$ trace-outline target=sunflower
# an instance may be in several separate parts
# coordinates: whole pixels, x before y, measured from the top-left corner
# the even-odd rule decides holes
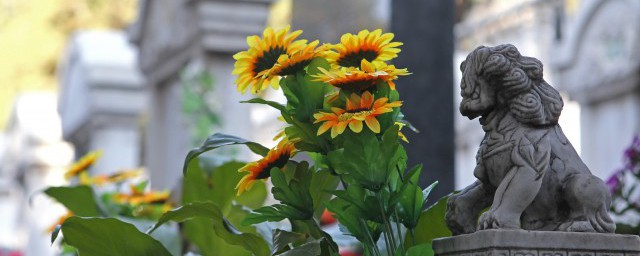
[[[246,164],[246,165],[238,170],[240,172],[248,172],[238,183],[236,187],[237,191],[237,196],[250,189],[255,181],[259,179],[265,179],[270,177],[270,170],[275,167],[283,168],[291,157],[295,154],[295,148],[293,143],[284,138],[278,145],[277,147],[269,151],[265,157],[257,161]]]
[[[340,43],[332,46],[332,50],[325,53],[327,60],[334,65],[338,65],[344,67],[358,67],[363,59],[372,62],[383,62],[395,58],[400,51],[398,47],[403,44],[400,42],[391,42],[394,36],[391,32],[382,34],[382,30],[378,29],[371,32],[368,30],[362,30],[356,35],[350,33],[344,34],[341,38]]]
[[[269,27],[264,31],[262,39],[256,35],[247,37],[248,50],[237,53],[232,57],[236,60],[232,74],[238,74],[236,81],[238,91],[244,93],[250,88],[252,93],[257,93],[270,85],[274,88],[278,88],[278,80],[276,76],[266,75],[269,74],[268,70],[272,69],[278,62],[281,55],[291,55],[305,48],[307,40],[299,40],[293,41],[303,32],[299,30],[289,33],[290,28],[288,25],[286,28],[276,31]]]
[[[319,51],[315,50],[315,49],[319,42],[318,40],[317,40],[305,45],[302,49],[292,54],[281,54],[277,61],[271,69],[266,69],[258,74],[266,78],[280,76],[292,75],[303,69],[318,55]]]
[[[361,97],[354,93],[347,100],[346,109],[336,108],[332,108],[332,113],[322,112],[314,114],[315,123],[325,122],[318,129],[317,135],[320,135],[331,129],[331,137],[334,138],[338,135],[343,133],[347,126],[354,132],[358,133],[363,130],[363,120],[368,128],[375,133],[380,133],[380,125],[376,117],[388,112],[392,112],[394,107],[400,107],[403,103],[400,101],[388,102],[389,98],[382,97],[374,101],[373,95],[368,92],[364,92]]]
[[[102,151],[92,151],[84,156],[70,167],[68,171],[64,175],[66,179],[70,179],[77,176],[81,173],[85,171],[94,164],[97,159],[102,155]]]
[[[331,84],[333,86],[347,91],[361,93],[359,92],[367,91],[375,87],[378,81],[383,81],[388,83],[391,89],[395,90],[395,84],[392,80],[396,80],[399,76],[409,75],[410,73],[405,69],[398,69],[393,65],[388,65],[382,62],[372,63],[364,59],[361,62],[360,69],[354,68],[340,68],[329,71],[323,68],[319,67],[320,72],[322,73],[312,76],[315,77],[314,81],[320,81]]]
[[[128,179],[137,177],[143,174],[143,169],[133,169],[129,170],[125,170],[109,175],[99,174],[101,175],[89,176],[84,172],[79,175],[80,184],[91,185],[96,185],[100,186],[109,183],[117,183],[122,182]]]
[[[126,203],[134,206],[142,203],[151,204],[155,204],[166,203],[170,195],[169,191],[153,191],[145,192],[133,185],[130,185],[131,192],[130,194],[120,193],[116,194],[114,198],[116,202],[121,203]]]

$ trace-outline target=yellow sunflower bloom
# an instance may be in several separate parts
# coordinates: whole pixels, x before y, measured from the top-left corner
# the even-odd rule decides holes
[[[84,172],[79,175],[79,180],[80,184],[85,185],[95,185],[100,186],[109,183],[115,183],[122,182],[128,179],[137,177],[143,174],[143,169],[134,169],[130,170],[125,170],[109,175],[100,174],[98,175],[90,176]]]
[[[346,109],[336,108],[332,108],[332,113],[322,112],[314,114],[315,123],[325,122],[318,129],[317,135],[320,135],[331,129],[331,137],[333,138],[343,133],[347,126],[354,132],[358,133],[362,131],[364,122],[370,130],[376,133],[380,133],[380,125],[376,117],[388,112],[392,112],[394,107],[400,107],[403,103],[400,101],[388,102],[389,98],[383,97],[375,100],[372,94],[365,91],[361,97],[354,93],[347,100]]]
[[[364,59],[361,62],[360,69],[354,68],[341,68],[328,71],[320,67],[318,68],[322,73],[312,76],[315,77],[314,81],[321,81],[330,84],[335,87],[345,90],[358,93],[369,90],[375,87],[378,81],[383,81],[388,83],[391,89],[395,90],[395,84],[392,80],[396,80],[399,76],[409,75],[410,73],[405,69],[398,69],[393,65],[389,65],[380,62],[376,63],[372,63]]]
[[[296,52],[290,55],[288,54],[282,54],[277,60],[276,64],[270,69],[264,70],[259,74],[268,79],[269,77],[292,75],[303,69],[316,57],[318,53],[315,49],[319,42],[320,41],[316,40],[304,46],[302,50]]]
[[[265,157],[257,161],[246,164],[246,165],[238,170],[240,172],[248,172],[238,183],[236,187],[237,191],[237,195],[241,195],[245,191],[249,190],[253,185],[256,180],[269,178],[271,169],[275,167],[283,168],[289,160],[295,153],[295,147],[290,141],[283,139],[278,145],[277,147],[269,151]]]
[[[363,30],[355,35],[350,33],[344,34],[341,38],[340,43],[332,46],[330,51],[325,52],[326,59],[334,65],[338,65],[344,67],[358,67],[363,59],[372,62],[382,62],[390,60],[396,57],[401,50],[397,48],[403,44],[400,42],[391,42],[394,36],[391,32],[382,34],[382,30],[378,29],[371,32],[368,30]]]
[[[70,167],[66,173],[64,175],[67,180],[77,176],[81,173],[85,171],[93,165],[102,154],[102,152],[100,151],[92,151],[84,156]]]
[[[236,60],[232,74],[239,75],[235,82],[239,92],[244,93],[249,89],[255,94],[265,89],[270,85],[274,88],[278,89],[278,80],[276,76],[264,75],[277,64],[281,55],[288,55],[290,56],[299,51],[304,49],[308,40],[299,40],[293,41],[303,32],[299,30],[289,33],[290,28],[288,25],[286,28],[276,31],[269,27],[263,32],[262,38],[256,35],[247,38],[248,50],[237,53],[232,57]]]
[[[115,201],[119,203],[126,203],[135,206],[143,203],[150,204],[157,204],[166,203],[170,195],[169,191],[152,191],[146,192],[139,190],[136,186],[132,185],[130,187],[131,191],[130,194],[119,193],[114,196]]]

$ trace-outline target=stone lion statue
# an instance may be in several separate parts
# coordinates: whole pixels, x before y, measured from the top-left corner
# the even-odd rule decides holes
[[[548,231],[591,232],[612,233],[615,229],[615,225],[608,214],[611,200],[611,195],[603,181],[592,175],[563,133],[558,121],[563,105],[562,97],[543,78],[542,62],[534,58],[522,56],[514,45],[502,45],[494,47],[477,47],[460,66],[462,72],[460,112],[471,120],[479,117],[485,135],[477,154],[474,173],[477,181],[449,199],[446,220],[454,235],[469,233],[485,229],[518,229]]]

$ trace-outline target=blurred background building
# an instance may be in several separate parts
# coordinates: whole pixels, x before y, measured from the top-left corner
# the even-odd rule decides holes
[[[91,171],[106,174],[122,169],[144,166],[149,173],[152,188],[174,190],[181,177],[182,162],[188,149],[198,144],[209,134],[216,132],[228,133],[273,146],[272,137],[280,127],[276,112],[268,108],[238,103],[252,96],[237,94],[234,83],[232,54],[246,48],[245,37],[260,34],[266,25],[279,28],[291,23],[294,29],[304,29],[303,37],[336,43],[342,33],[379,28],[392,31],[405,45],[396,65],[409,68],[414,75],[398,80],[400,93],[406,95],[404,111],[422,132],[410,135],[409,154],[414,163],[424,162],[428,169],[426,179],[442,181],[438,193],[442,195],[471,183],[476,151],[483,134],[477,121],[468,121],[458,113],[460,72],[457,67],[470,51],[481,45],[514,44],[524,55],[538,57],[545,65],[545,79],[562,92],[566,104],[560,122],[569,139],[595,174],[604,179],[620,166],[623,150],[640,130],[639,21],[640,2],[633,0],[467,0],[445,1],[338,0],[332,1],[298,0],[67,0],[60,1],[0,0],[0,120],[0,255],[9,250],[30,255],[53,255],[56,249],[49,246],[47,228],[64,211],[38,193],[43,187],[64,184],[63,174],[70,162],[91,150],[102,149],[105,155]],[[221,153],[226,157],[256,157],[238,149]],[[260,96],[282,102],[280,91],[272,91]]]

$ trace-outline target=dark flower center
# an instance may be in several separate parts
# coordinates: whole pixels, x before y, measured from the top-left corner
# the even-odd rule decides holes
[[[254,74],[258,74],[262,71],[272,68],[277,61],[280,55],[284,54],[286,53],[286,49],[282,46],[275,46],[264,52],[263,56],[257,58],[253,70]]]
[[[272,168],[276,167],[281,168],[285,166],[285,165],[288,161],[290,157],[291,156],[287,153],[283,153],[274,161],[268,164],[256,177],[256,179],[264,179],[270,177],[270,172]]]
[[[373,50],[360,50],[353,52],[345,55],[341,58],[337,60],[337,61],[340,66],[347,67],[360,67],[361,63],[362,60],[365,59],[370,62],[374,60],[378,57],[378,52],[377,52]]]
[[[347,82],[333,84],[334,86],[347,91],[360,93],[366,91],[370,91],[370,89],[374,88],[378,79],[374,77],[367,77],[367,78],[356,80],[347,81]]]
[[[311,59],[306,59],[308,60],[305,60],[295,63],[292,65],[287,66],[280,71],[277,75],[284,76],[288,75],[292,75],[303,69],[305,67],[311,62]]]

